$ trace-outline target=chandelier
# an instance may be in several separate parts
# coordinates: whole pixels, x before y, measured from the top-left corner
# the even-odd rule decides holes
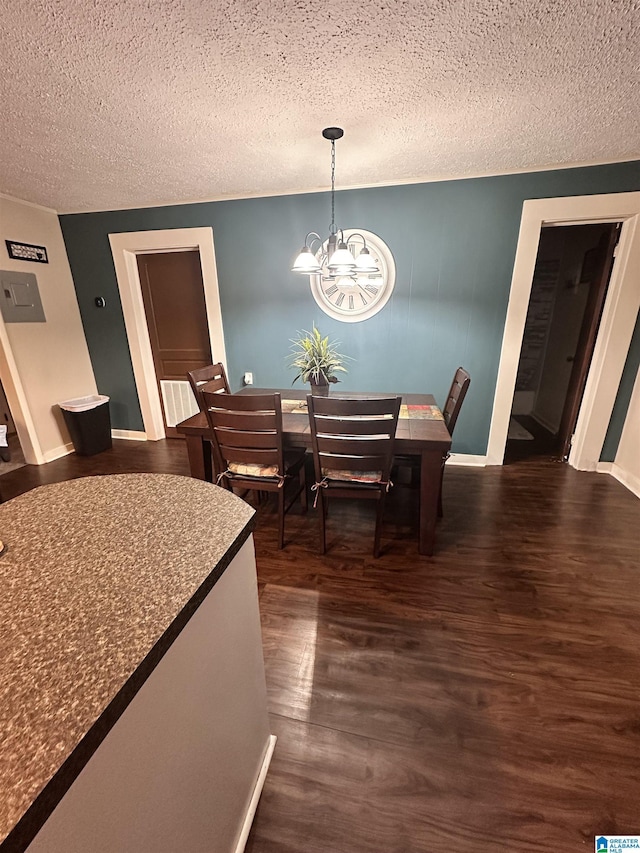
[[[324,280],[332,280],[343,277],[354,279],[359,275],[377,276],[380,271],[376,261],[370,253],[364,236],[356,232],[351,232],[347,241],[342,230],[335,225],[335,142],[344,136],[343,128],[329,127],[322,131],[323,137],[331,142],[331,221],[328,238],[323,239],[317,232],[311,231],[306,235],[304,245],[293,264],[292,271],[312,276],[321,275]],[[363,247],[355,254],[361,239]]]

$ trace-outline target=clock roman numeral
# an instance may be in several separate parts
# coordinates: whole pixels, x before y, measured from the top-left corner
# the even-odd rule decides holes
[[[325,296],[330,297],[335,294],[338,290],[338,288],[336,284],[332,284],[331,286],[325,289]]]
[[[335,303],[337,307],[341,307],[342,303],[344,300],[345,294],[341,292],[338,296]]]
[[[368,282],[365,286],[365,290],[372,294],[375,297],[378,293],[379,288],[369,283]]]
[[[354,308],[354,300],[353,295],[349,295],[349,310],[353,310]]]
[[[367,299],[363,293],[360,293],[360,297],[364,306],[368,304],[368,300]]]

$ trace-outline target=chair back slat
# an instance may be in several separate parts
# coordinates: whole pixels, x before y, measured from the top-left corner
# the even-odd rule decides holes
[[[391,397],[368,397],[364,398],[328,397],[313,396],[313,410],[316,415],[326,415],[344,418],[348,417],[379,416],[390,414],[390,402],[401,398]]]
[[[319,453],[327,455],[374,456],[382,458],[387,454],[389,445],[393,445],[393,437],[388,435],[374,438],[354,438],[340,435],[334,436],[323,436],[317,433],[316,440]]]
[[[234,447],[227,445],[220,448],[227,465],[233,463],[247,464],[265,466],[278,466],[279,472],[279,458],[277,448],[259,449],[260,448]]]
[[[352,436],[387,435],[389,424],[392,419],[392,415],[353,416],[346,418],[335,417],[315,414],[318,435],[323,434]]]
[[[461,407],[466,395],[471,381],[469,373],[463,368],[459,367],[456,372],[450,388],[448,396],[442,411],[445,423],[450,435],[452,435],[460,412]]]
[[[274,396],[281,397],[279,393],[272,393],[240,394],[229,394],[228,407],[229,411],[241,412],[258,413],[262,411],[274,413],[275,409]]]
[[[250,432],[268,432],[275,434],[277,427],[277,419],[275,411],[267,411],[247,412],[246,410],[238,411],[234,409],[223,408],[219,407],[217,401],[222,395],[214,393],[214,401],[207,406],[216,413],[216,427],[221,428],[235,429]]]
[[[205,390],[211,393],[217,393],[221,392],[225,393],[229,393],[228,385],[225,376],[217,376],[217,377],[204,381],[198,382],[198,388],[201,392]]]
[[[188,372],[187,376],[195,397],[201,411],[204,411],[204,404],[202,396],[202,390],[206,386],[206,390],[212,393],[230,393],[230,390],[226,374],[225,369],[222,363],[217,363]]]
[[[356,456],[337,454],[328,454],[320,452],[319,456],[321,463],[321,468],[323,472],[329,469],[338,470],[361,471],[377,471],[384,472],[384,457],[379,455],[370,455]]]
[[[277,447],[277,441],[275,432],[271,431],[265,432],[256,432],[224,428],[216,428],[218,439],[221,446],[232,448],[240,448],[271,449]]]

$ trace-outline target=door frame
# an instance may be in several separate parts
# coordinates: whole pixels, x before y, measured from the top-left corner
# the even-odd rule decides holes
[[[151,440],[164,439],[166,434],[142,295],[136,256],[142,254],[184,250],[199,250],[212,355],[213,361],[222,361],[226,366],[226,353],[212,227],[196,227],[190,228],[108,234],[113,257],[136,384],[146,437]]]
[[[593,471],[597,468],[640,306],[640,289],[636,284],[640,275],[640,192],[528,200],[524,202],[504,331],[487,452],[487,465],[501,465],[503,461],[517,372],[541,230],[544,225],[569,225],[621,221],[622,227],[598,334],[585,387],[568,462],[577,469]]]

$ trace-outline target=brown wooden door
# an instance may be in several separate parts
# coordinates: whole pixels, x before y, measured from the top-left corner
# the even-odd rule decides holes
[[[167,437],[179,437],[172,424],[181,410],[180,399],[190,399],[191,394],[186,375],[188,371],[211,364],[211,349],[199,251],[192,250],[137,255],[137,259],[142,293]],[[165,406],[165,396],[172,402]],[[185,388],[178,384],[184,382]]]
[[[561,451],[561,458],[566,461],[569,456],[573,436],[583,395],[611,273],[613,265],[615,248],[619,239],[621,223],[612,223],[607,232],[603,233],[597,246],[585,253],[580,281],[589,284],[589,291],[585,308],[576,351],[573,357],[572,369],[558,434]]]

